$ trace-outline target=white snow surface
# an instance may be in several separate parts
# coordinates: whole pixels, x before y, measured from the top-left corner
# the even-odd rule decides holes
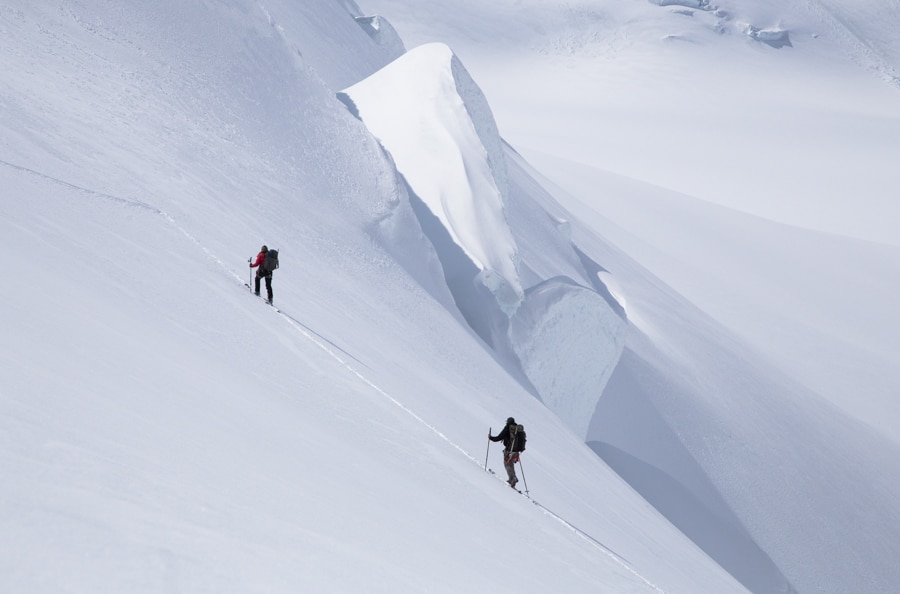
[[[516,269],[516,245],[505,219],[504,196],[508,193],[505,159],[491,111],[477,86],[447,46],[443,44],[429,44],[417,48],[345,91],[360,118],[391,155],[412,190],[441,222],[454,241],[471,259],[481,272],[480,279],[491,291],[505,310],[514,311],[523,297]]]
[[[752,591],[780,591],[786,584],[802,592],[894,591],[900,578],[886,555],[896,555],[900,525],[895,504],[898,492],[900,318],[895,314],[900,268],[896,228],[900,119],[898,88],[900,14],[878,2],[649,2],[501,0],[491,3],[457,0],[437,6],[405,0],[366,0],[366,8],[388,16],[409,47],[438,40],[450,45],[485,91],[504,138],[527,160],[527,170],[564,210],[574,244],[601,266],[600,277],[628,313],[626,348],[601,397],[587,438],[595,450],[664,514]]]
[[[900,285],[895,202],[897,142],[897,15],[879,2],[644,2],[511,0],[426,3],[409,0],[65,1],[54,5],[16,0],[0,5],[0,246],[11,258],[11,277],[0,294],[0,592],[464,592],[515,588],[521,592],[895,592],[900,581],[900,456],[895,295]],[[483,467],[502,472],[499,446],[484,439],[512,414],[529,432],[517,494]],[[274,309],[248,291],[251,258],[263,243],[281,250]],[[501,267],[523,300],[514,314],[481,294],[476,263]],[[431,207],[412,178],[433,175],[437,195],[463,195],[467,214]],[[387,98],[353,96],[361,122],[338,96],[343,89],[376,88],[386,72],[393,86]],[[471,164],[472,171],[438,167],[429,151]],[[451,142],[430,139],[442,125],[459,132]],[[436,108],[420,119],[426,82]]]
[[[341,4],[316,0],[291,7],[252,2],[3,4],[0,92],[0,244],[7,254],[23,254],[16,281],[0,288],[0,592],[455,592],[507,588],[513,566],[522,592],[687,591],[710,585],[723,592],[742,588],[615,475],[486,350],[455,312],[436,253],[417,223],[397,173],[374,139],[334,96],[339,89],[374,72],[375,43]],[[487,431],[512,413],[528,425],[530,437],[525,477],[541,505],[519,495],[484,470]],[[281,269],[275,274],[275,311],[242,286],[251,279],[247,261],[263,243],[281,249]],[[499,449],[494,446],[487,464],[500,468]]]
[[[419,215],[427,236],[431,237],[455,303],[470,326],[516,374],[523,373],[538,397],[578,435],[584,438],[601,393],[624,347],[624,325],[619,305],[596,290],[582,265],[561,267],[552,256],[543,266],[532,260],[547,259],[550,253],[519,255],[513,233],[541,246],[545,240],[555,244],[554,255],[570,261],[578,258],[568,234],[551,225],[545,210],[536,215],[544,223],[529,221],[529,214],[507,216],[511,194],[505,149],[483,95],[446,44],[429,44],[419,47],[338,95],[392,156],[410,191],[429,211]],[[535,284],[526,297],[521,287],[519,264]],[[493,296],[486,301],[473,286],[482,283]],[[451,245],[439,238],[448,235]],[[428,224],[433,217],[438,225]]]
[[[527,376],[534,385],[546,405],[558,415],[576,435],[587,438],[591,418],[604,388],[619,360],[625,345],[626,322],[601,295],[594,291],[574,284],[569,278],[555,278],[532,287],[526,295],[525,301],[512,320],[510,332],[513,347]]]

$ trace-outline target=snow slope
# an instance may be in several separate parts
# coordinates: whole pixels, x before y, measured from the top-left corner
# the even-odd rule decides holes
[[[685,299],[645,266],[600,232],[589,208],[574,214],[548,193],[529,163],[508,145],[501,148],[508,172],[504,220],[515,245],[524,300],[515,315],[462,301],[448,272],[467,265],[440,220],[422,209],[400,162],[336,96],[388,64],[404,47],[384,19],[349,1],[112,3],[96,0],[47,7],[21,1],[1,7],[0,247],[20,257],[14,281],[0,288],[0,472],[7,478],[0,488],[0,591],[453,592],[508,588],[510,566],[522,592],[891,591],[898,580],[897,444],[838,409],[760,352],[707,303]],[[571,34],[539,47],[574,55],[598,41],[592,24],[628,22],[652,36],[673,17],[714,24],[713,11],[688,17],[684,8],[633,4],[598,19],[597,3],[566,11]],[[529,448],[520,471],[535,500],[522,498],[482,469],[500,464],[498,447],[487,449],[484,431],[512,414],[529,429]],[[251,277],[245,262],[264,243],[282,250],[273,310],[242,287]],[[475,14],[415,3],[432,24],[454,32],[454,21],[504,42],[520,31]],[[541,40],[546,16],[561,5],[523,4],[519,14]],[[562,410],[574,402],[592,413],[585,440],[583,416]],[[458,55],[480,87],[496,84]],[[503,15],[509,4],[478,4],[479,10]],[[503,137],[507,135],[491,89],[486,91]],[[550,94],[574,96],[567,87],[542,82]],[[561,122],[579,114],[558,105],[552,111]],[[532,147],[546,150],[572,142],[547,139]],[[425,127],[452,119],[442,110]],[[521,101],[547,97],[518,90]],[[415,89],[407,71],[399,88]]]
[[[207,256],[185,233],[153,210],[66,187],[41,177],[4,170],[4,189],[30,197],[28,209],[10,209],[11,200],[3,200],[4,249],[29,244],[37,267],[21,276],[27,291],[4,291],[3,474],[2,586],[4,591],[146,592],[209,589],[226,592],[319,591],[454,591],[503,586],[509,577],[496,566],[516,566],[525,591],[615,589],[623,592],[697,588],[696,578],[682,574],[684,563],[724,590],[734,588],[572,438],[528,397],[492,397],[486,388],[515,395],[518,389],[478,352],[461,348],[471,340],[422,293],[406,296],[382,266],[359,267],[356,279],[382,279],[383,287],[362,295],[347,288],[315,288],[306,300],[283,298],[291,313],[280,315],[249,294],[222,262]],[[578,522],[579,533],[485,474],[481,468],[482,426],[513,407],[528,422],[539,445],[525,476],[548,509]],[[568,490],[594,482],[598,470],[609,478],[592,499],[622,500],[614,509],[580,503]],[[376,295],[403,309],[350,307],[336,305]],[[198,263],[172,268],[170,261],[194,253]],[[422,315],[447,343],[433,344]],[[288,275],[283,273],[275,295],[288,293]],[[312,316],[326,302],[333,306],[324,315]],[[193,288],[190,298],[172,287]],[[615,528],[620,513],[632,518]],[[353,319],[328,323],[328,317]]]
[[[897,184],[896,54],[891,41],[898,15],[873,4],[732,2],[714,5],[702,3],[518,2],[427,4],[393,0],[373,0],[365,4],[388,16],[409,46],[434,40],[450,44],[482,87],[495,112],[501,134],[537,168],[530,171],[571,214],[574,242],[595,261],[630,321],[624,353],[601,399],[587,437],[593,448],[653,504],[752,591],[769,592],[789,586],[801,591],[894,591],[898,578],[893,561],[900,532],[897,508],[897,332],[894,299],[897,289],[896,204],[891,191]],[[661,280],[683,294],[669,296]]]
[[[900,358],[900,318],[894,315],[896,289],[900,284],[900,248],[790,227],[720,207],[583,165],[543,156],[544,171],[560,183],[544,180],[575,214],[701,308],[744,337],[773,362],[850,415],[870,425],[895,442],[900,439],[896,424],[900,418],[900,402],[896,397],[900,377],[896,363]],[[595,193],[599,186],[607,191]]]
[[[438,251],[422,229],[401,178],[374,138],[335,97],[336,92],[388,60],[349,4],[314,0],[298,6],[237,1],[154,3],[69,2],[51,7],[21,1],[2,6],[0,41],[0,247],[17,256],[15,281],[0,288],[0,528],[0,590],[14,592],[296,591],[453,592],[506,588],[511,566],[520,592],[744,591],[739,585],[606,466],[508,371],[463,320],[445,283]],[[529,426],[525,476],[538,503],[518,495],[483,470],[484,432],[512,413]],[[282,268],[275,274],[275,311],[243,288],[251,273],[245,262],[264,242],[281,250]],[[558,259],[537,245],[528,270],[573,268],[573,253]],[[520,178],[514,200],[525,201],[528,178]],[[515,215],[528,224],[528,206]],[[500,465],[495,447],[488,464]]]

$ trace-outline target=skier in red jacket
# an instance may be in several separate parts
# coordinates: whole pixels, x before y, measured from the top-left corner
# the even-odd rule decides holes
[[[251,268],[258,267],[255,278],[255,285],[254,289],[255,295],[260,296],[260,284],[261,278],[265,278],[265,284],[268,298],[267,302],[271,304],[273,300],[272,281],[272,271],[266,269],[265,264],[266,256],[268,249],[266,245],[263,245],[260,252],[254,261],[249,264]]]

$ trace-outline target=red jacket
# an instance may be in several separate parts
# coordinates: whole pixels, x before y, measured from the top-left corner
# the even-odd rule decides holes
[[[251,264],[251,267],[256,267],[261,266],[265,263],[266,252],[260,252],[257,257],[254,263]]]

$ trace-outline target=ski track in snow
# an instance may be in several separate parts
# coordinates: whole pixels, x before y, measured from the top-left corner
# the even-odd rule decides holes
[[[276,312],[283,317],[287,319],[290,324],[297,326],[298,330],[310,339],[318,344],[320,340],[326,342],[333,347],[363,366],[370,369],[369,366],[343,348],[313,329],[303,322],[295,318],[281,309],[273,306]],[[329,353],[344,365],[348,365],[343,361],[337,357],[336,353],[328,350]],[[308,333],[307,332],[314,334],[318,340]]]
[[[482,469],[482,463],[454,442],[438,429],[356,369],[348,360],[342,357],[340,353],[364,366],[360,360],[287,313],[273,306],[272,310],[298,332],[333,358],[350,373],[374,391],[396,406]],[[160,216],[193,243],[225,272],[233,277],[239,286],[245,286],[246,282],[238,273],[203,245],[193,236],[177,223],[176,219],[161,209],[139,200],[124,198],[85,188],[22,166],[0,160],[0,165],[28,175],[31,175],[86,195],[144,209]],[[575,526],[558,514],[547,508],[527,495],[523,494],[546,516],[557,521],[658,593],[665,594],[665,591],[644,577],[622,557],[604,545],[594,537]],[[499,482],[503,479],[496,477]]]
[[[879,50],[875,48],[860,35],[856,27],[852,23],[835,12],[832,7],[818,0],[807,0],[808,10],[821,20],[841,43],[847,47],[854,62],[866,70],[874,73],[885,81],[897,88],[900,89],[900,78],[891,64],[887,61]]]
[[[326,345],[311,335],[298,323],[291,317],[278,310],[277,314],[283,317],[303,335],[335,359],[347,370],[376,392],[385,398],[450,445],[481,469],[481,462],[451,440],[438,429],[354,368]],[[547,516],[555,520],[572,531],[577,535],[658,593],[665,594],[664,590],[655,585],[636,570],[623,558],[608,548],[595,538],[581,530],[557,514],[533,499],[529,495],[524,495]],[[495,480],[502,481],[498,476]]]
[[[481,462],[451,440],[438,429],[354,368],[331,349],[311,335],[292,318],[279,310],[277,313],[283,317],[302,334],[338,361],[341,365],[365,384],[399,408],[458,451],[481,469]],[[572,531],[581,538],[658,593],[665,594],[665,592],[642,575],[629,564],[625,559],[608,548],[595,538],[581,530],[557,514],[533,499],[528,495],[523,495],[527,498],[547,516],[555,520]],[[502,481],[500,477],[495,477],[497,481]]]

